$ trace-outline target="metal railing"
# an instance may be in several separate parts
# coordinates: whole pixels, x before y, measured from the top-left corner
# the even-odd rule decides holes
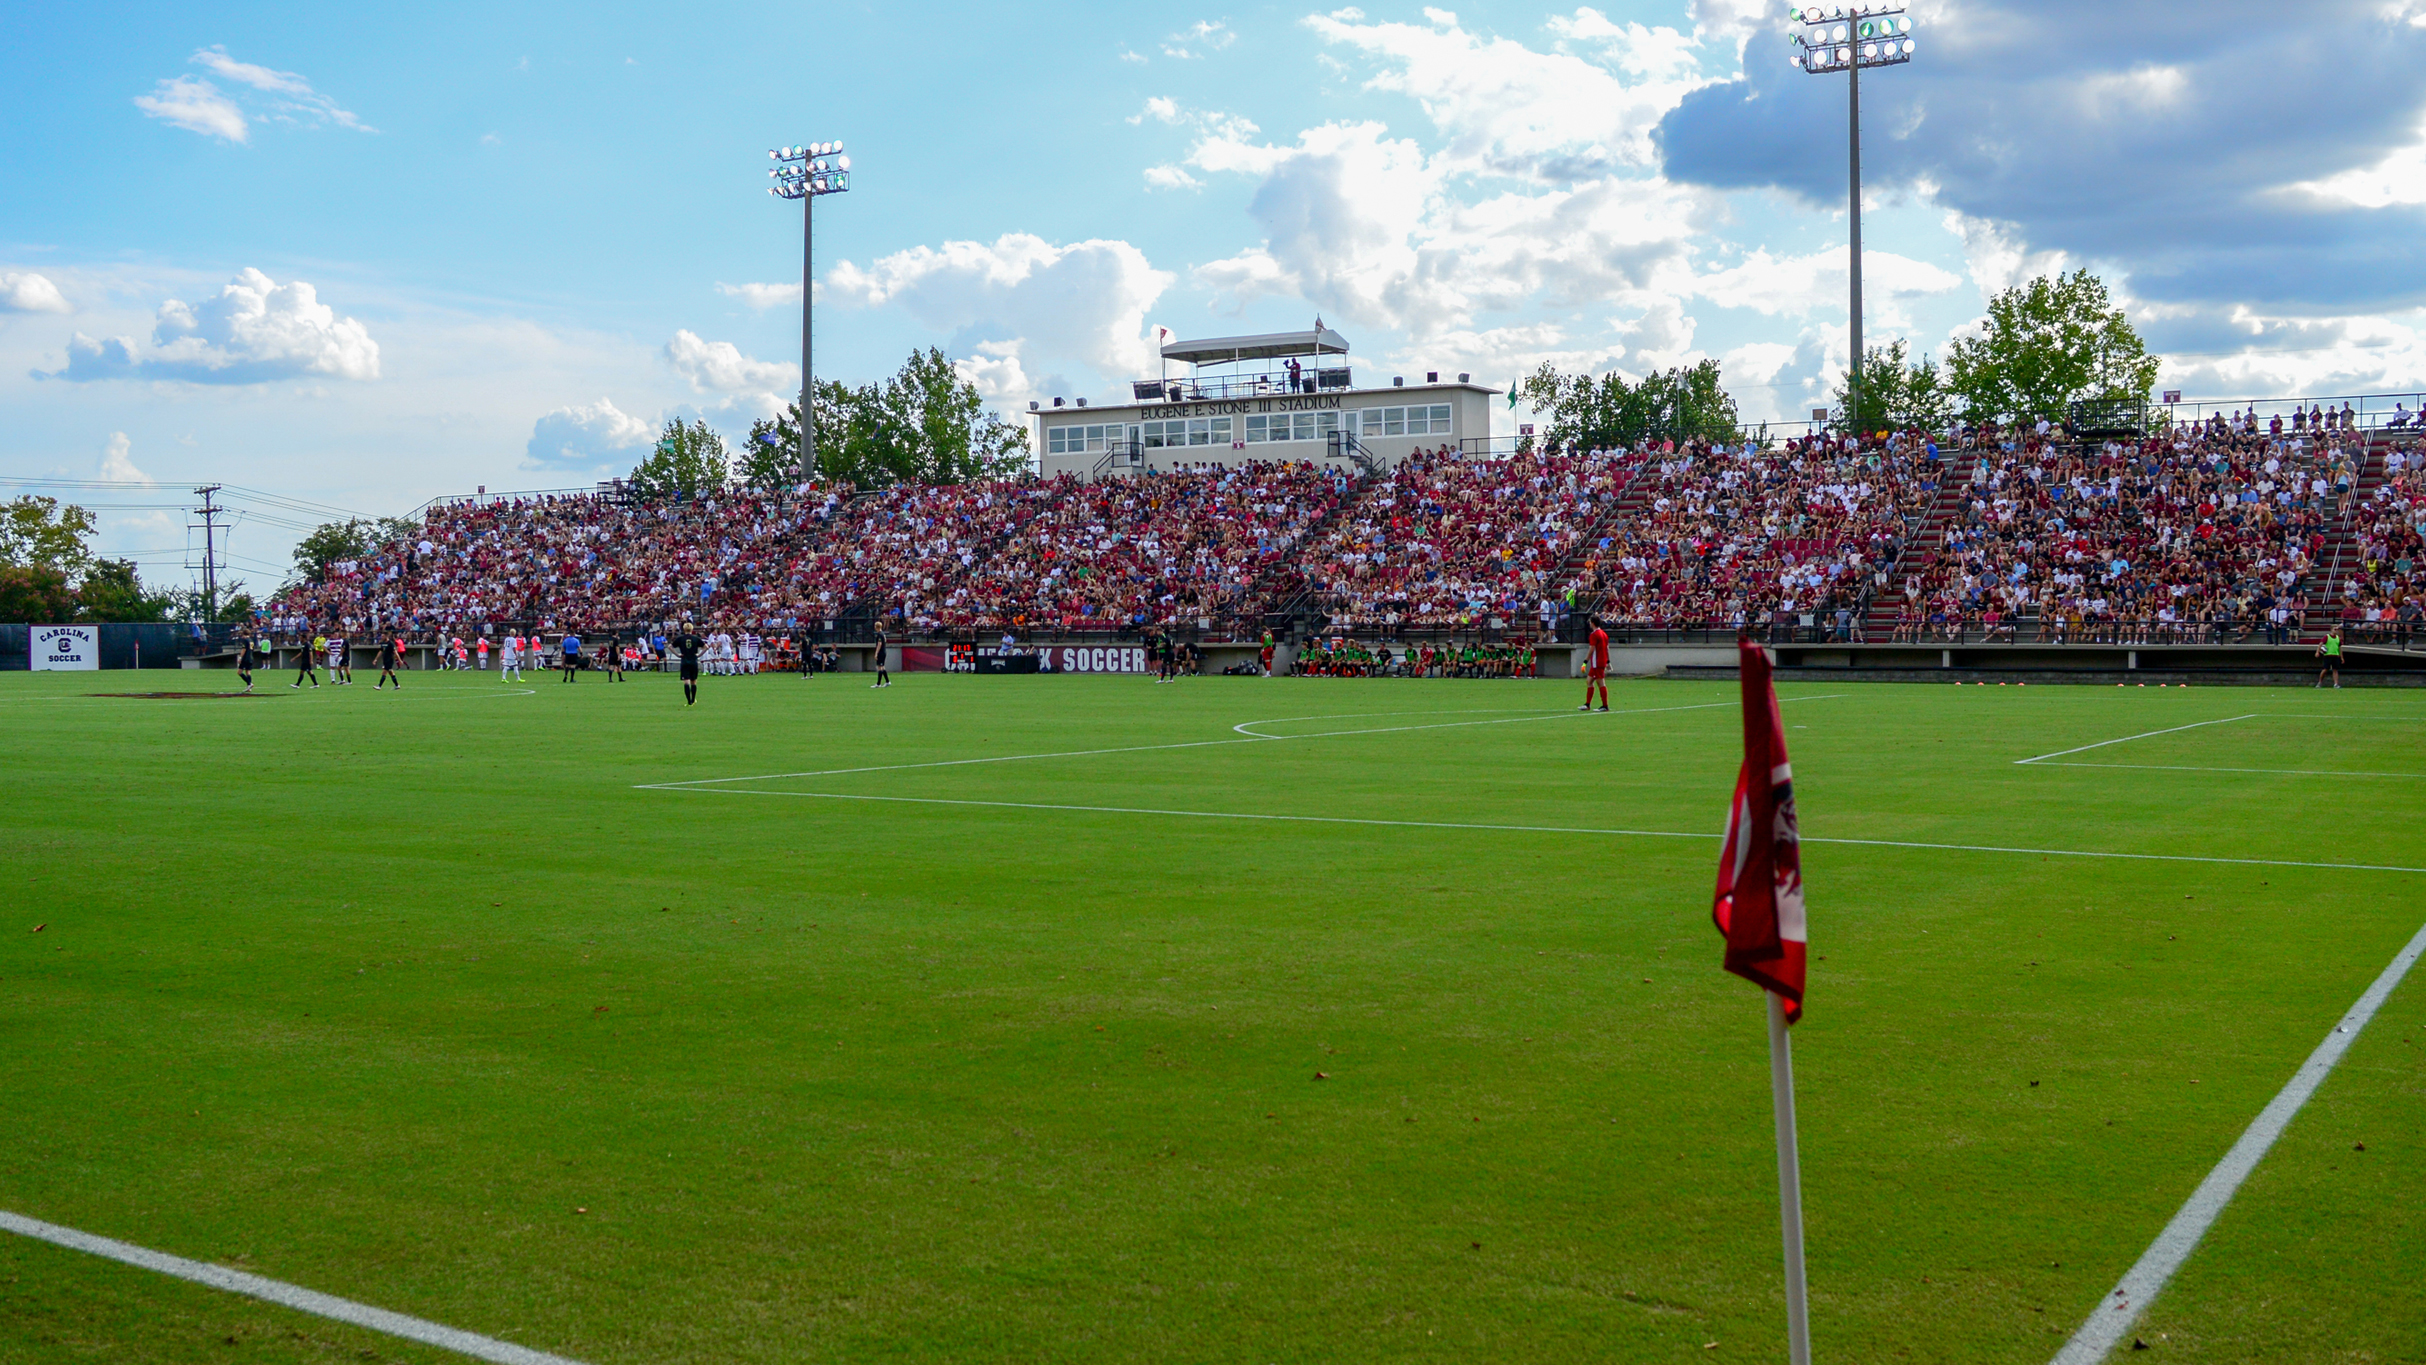
[[[1352,369],[1346,366],[1303,370],[1294,380],[1285,370],[1275,369],[1253,373],[1132,381],[1132,398],[1139,402],[1188,402],[1340,391],[1352,388]]]

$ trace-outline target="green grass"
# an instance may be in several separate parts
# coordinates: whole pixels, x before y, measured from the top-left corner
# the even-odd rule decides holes
[[[1707,915],[1716,841],[1560,831],[1716,831],[1740,750],[1730,684],[1622,683],[1613,716],[1576,716],[1569,683],[1087,678],[709,679],[691,711],[668,678],[511,688],[454,675],[226,702],[81,698],[80,692],[224,684],[162,675],[0,675],[9,754],[0,772],[0,1207],[595,1362],[1781,1360],[1783,1329],[1761,1000],[1722,972]],[[1822,1361],[2045,1361],[2419,924],[2426,875],[1814,843],[1806,849],[1816,961],[1808,1018],[1796,1034],[1815,1337]],[[1793,685],[1786,707],[1807,837],[2426,866],[2426,701],[2391,692]],[[2425,1360],[2426,990],[2407,984],[2296,1123],[2144,1325],[2158,1358],[2263,1361]],[[0,1362],[451,1360],[455,1358],[17,1238],[0,1238]],[[660,790],[638,784],[1104,749],[1121,752]],[[2142,768],[2015,766],[2013,759],[2254,711],[2242,720],[2070,755]],[[1175,811],[1309,816],[1300,822],[1191,818]]]

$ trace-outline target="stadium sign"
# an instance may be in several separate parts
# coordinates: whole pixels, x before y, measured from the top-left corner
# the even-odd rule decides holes
[[[1046,647],[1041,652],[1051,671],[1058,673],[1144,673],[1150,670],[1147,650],[1141,646],[1116,646],[1112,647]]]
[[[37,626],[31,631],[29,668],[34,671],[64,671],[95,670],[99,668],[98,632],[94,626]]]

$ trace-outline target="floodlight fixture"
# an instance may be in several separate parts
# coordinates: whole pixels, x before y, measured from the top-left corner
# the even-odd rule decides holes
[[[770,196],[785,200],[797,200],[803,204],[803,276],[800,417],[801,476],[804,480],[815,472],[815,418],[813,402],[813,208],[815,199],[849,191],[850,158],[839,155],[844,145],[839,141],[786,146],[768,152],[777,164],[768,174],[776,182],[767,189]]]

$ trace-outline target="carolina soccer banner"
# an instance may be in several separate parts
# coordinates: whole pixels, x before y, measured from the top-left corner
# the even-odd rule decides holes
[[[1767,650],[1751,641],[1739,642],[1744,756],[1730,812],[1717,879],[1713,919],[1726,941],[1724,968],[1780,996],[1788,1024],[1800,1018],[1806,979],[1806,924],[1791,770]]]

